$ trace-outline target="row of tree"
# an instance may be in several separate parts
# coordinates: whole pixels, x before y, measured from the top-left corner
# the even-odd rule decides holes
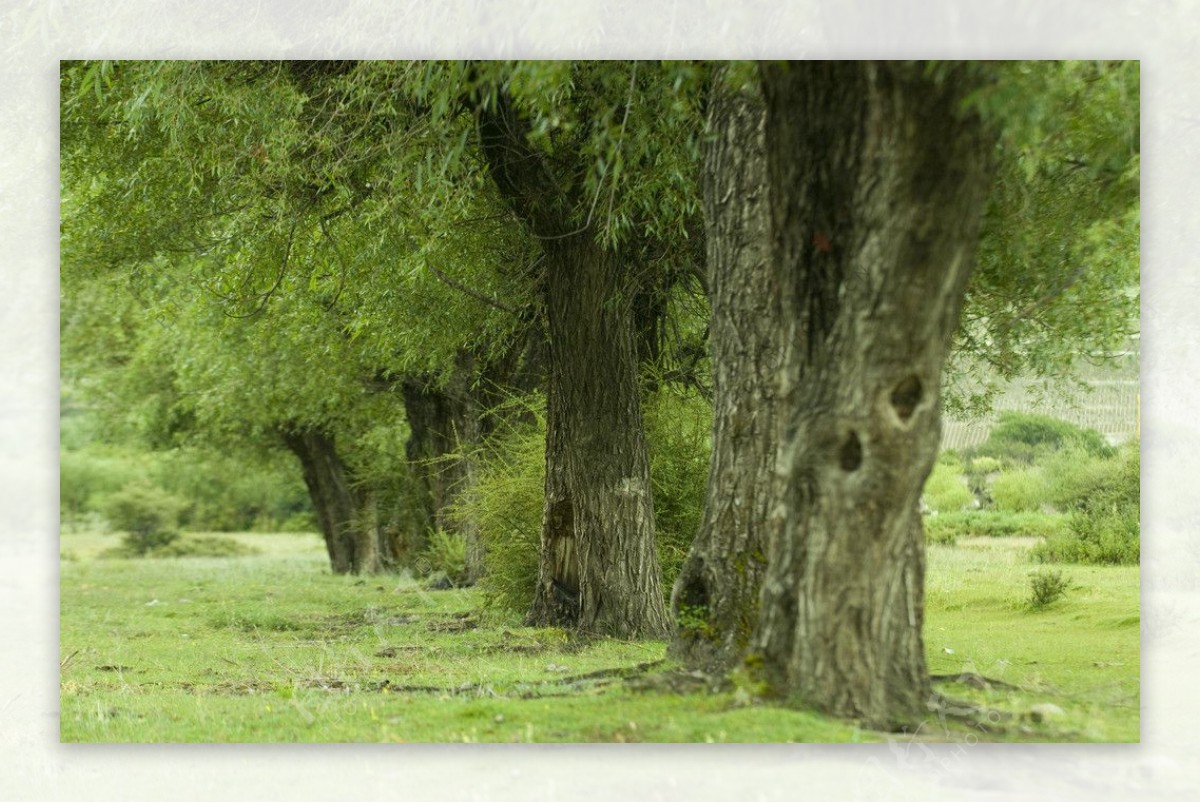
[[[992,387],[972,380],[986,364],[999,376],[1063,372],[1079,357],[1101,359],[1137,325],[1138,65],[1126,63],[954,63],[348,62],[70,62],[62,66],[63,366],[160,445],[186,436],[287,448],[298,457],[336,572],[372,572],[405,565],[429,528],[457,529],[469,543],[468,574],[481,575],[482,551],[470,521],[449,514],[473,480],[472,448],[512,414],[505,398],[540,391],[546,400],[546,475],[539,576],[529,622],[618,637],[667,637],[684,663],[718,673],[746,660],[771,692],[882,726],[921,714],[930,693],[922,641],[924,550],[918,498],[936,455],[942,406],[984,403]],[[655,550],[653,498],[641,410],[645,394],[663,381],[712,389],[712,462],[702,524],[668,604]],[[712,314],[682,320],[675,298],[700,291]],[[710,358],[697,365],[698,336],[707,335]]]

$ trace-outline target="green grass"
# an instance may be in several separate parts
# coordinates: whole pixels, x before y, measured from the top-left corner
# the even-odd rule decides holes
[[[1023,718],[1009,726],[1010,739],[1138,742],[1140,722],[1139,647],[1139,567],[1057,566],[1071,584],[1062,599],[1040,609],[1030,608],[1030,575],[1040,568],[1029,560],[1028,551],[1036,539],[1002,539],[964,539],[954,547],[931,545],[926,587],[926,645],[931,675],[957,675],[971,672],[1018,687],[985,691],[956,684],[941,689],[946,693],[1023,716],[1037,703],[1053,703],[1065,711],[1050,732]]]
[[[115,535],[64,533],[61,581],[61,737],[64,742],[592,742],[854,742],[894,738],[804,711],[750,703],[737,690],[714,691],[672,670],[661,642],[573,641],[562,630],[525,628],[515,616],[482,610],[482,596],[474,590],[427,591],[404,577],[347,578],[329,575],[320,539],[312,535],[236,535],[262,553],[246,557],[134,560],[97,558],[119,540]],[[977,735],[984,739],[1129,741],[1138,737],[1138,569],[1070,566],[1063,571],[1075,584],[1062,599],[1033,614],[1028,609],[1028,539],[931,548],[926,633],[932,673],[955,674],[967,668],[1021,687],[991,692],[939,683],[940,691],[1015,714],[1000,730]],[[972,727],[929,719],[918,737],[958,741],[977,737]],[[1060,721],[1032,723],[1023,716],[1037,702],[1053,702],[1066,712]]]

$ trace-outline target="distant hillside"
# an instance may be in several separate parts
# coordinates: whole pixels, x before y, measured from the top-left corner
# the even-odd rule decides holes
[[[997,400],[992,413],[979,419],[963,420],[947,416],[943,420],[942,449],[956,449],[975,445],[984,441],[1001,411],[1036,412],[1100,431],[1111,443],[1117,444],[1136,436],[1139,422],[1140,362],[1138,342],[1134,340],[1129,351],[1125,352],[1116,365],[1101,368],[1091,367],[1081,373],[1090,391],[1075,394],[1075,398],[1066,398],[1061,390],[1043,391],[1044,383],[1039,380],[1021,379],[1013,381]]]

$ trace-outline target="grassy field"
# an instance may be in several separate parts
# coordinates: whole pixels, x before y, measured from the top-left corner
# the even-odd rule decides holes
[[[474,590],[429,591],[408,579],[331,576],[317,535],[235,535],[261,552],[249,557],[122,560],[101,557],[117,536],[68,531],[61,538],[61,740],[67,742],[851,742],[902,739],[945,741],[1137,741],[1139,736],[1139,583],[1137,567],[1057,567],[1071,583],[1062,599],[1038,610],[1028,607],[1031,539],[963,539],[954,547],[930,546],[925,644],[937,691],[958,702],[982,706],[985,713],[962,718],[933,713],[912,735],[876,733],[810,713],[758,703],[735,684],[716,691],[663,660],[664,643],[605,640],[580,645],[558,630],[525,628],[512,618],[484,610],[481,593]]]

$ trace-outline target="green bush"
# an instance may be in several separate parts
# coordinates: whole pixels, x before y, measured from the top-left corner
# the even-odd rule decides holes
[[[262,551],[229,537],[217,536],[181,536],[167,544],[150,549],[145,553],[145,557],[156,558],[195,557],[234,557],[258,554]]]
[[[1051,500],[1056,508],[1064,512],[1082,509],[1096,493],[1114,485],[1117,481],[1121,456],[1107,458],[1094,456],[1078,449],[1066,449],[1044,460],[1044,470],[1051,487]]]
[[[1030,512],[1018,513],[978,510],[928,516],[924,520],[927,540],[931,542],[953,544],[959,537],[1004,537],[1019,536],[1052,538],[1066,531],[1068,524],[1067,516]]]
[[[456,517],[468,519],[477,527],[484,549],[484,574],[479,583],[490,606],[524,614],[533,600],[539,567],[539,550],[544,499],[545,441],[544,419],[539,405],[535,410],[539,418],[535,425],[517,425],[490,439],[484,451],[476,456],[476,480],[469,493],[460,498],[453,513]]]
[[[1008,465],[1031,464],[1052,453],[1067,448],[1077,448],[1096,457],[1109,457],[1115,452],[1100,433],[1068,422],[1037,414],[1008,411],[1000,413],[997,425],[993,428],[985,442],[972,450],[972,457],[992,457]]]
[[[1054,496],[1053,489],[1045,472],[1040,467],[1033,466],[1026,468],[1013,469],[1001,472],[991,480],[989,491],[995,510],[1009,512],[1038,512],[1049,506]]]
[[[154,454],[152,475],[156,483],[165,489],[190,501],[181,521],[182,528],[201,531],[276,531],[284,529],[282,523],[298,514],[311,517],[311,502],[294,459],[284,454],[221,453],[208,449],[184,449]]]
[[[1028,602],[1031,608],[1039,609],[1045,607],[1061,598],[1066,592],[1070,586],[1070,581],[1059,571],[1044,570],[1031,573],[1030,578],[1031,593]]]
[[[128,484],[147,480],[147,472],[143,462],[132,455],[104,447],[94,447],[78,450],[60,450],[60,513],[64,521],[77,521],[87,518],[90,513],[102,512],[105,497],[118,491]]]
[[[523,614],[531,604],[536,587],[544,500],[545,426],[541,403],[534,405],[535,424],[517,426],[492,438],[484,452],[477,456],[477,479],[472,491],[459,502],[454,515],[471,519],[479,529],[484,546],[484,575],[480,583],[491,605]],[[656,546],[663,571],[663,589],[668,594],[698,528],[705,496],[710,449],[711,407],[704,401],[663,391],[647,402],[644,413],[656,520]]]
[[[967,466],[967,473],[981,478],[1000,471],[1002,469],[1002,465],[1000,461],[994,457],[978,456],[971,460]]]
[[[143,483],[134,483],[107,497],[104,507],[104,514],[113,528],[125,532],[124,545],[132,555],[142,556],[153,549],[165,546],[178,537],[178,524],[181,512],[185,506],[184,501],[158,487]]]
[[[204,531],[283,530],[287,528],[314,530],[311,503],[294,459],[282,454],[224,453],[208,449],[185,448],[166,451],[141,451],[129,446],[93,442],[60,451],[60,509],[64,523],[84,522],[92,514],[106,512],[106,498],[133,483],[151,484],[189,502],[180,511],[179,528]]]
[[[1138,442],[1124,446],[1116,458],[1098,463],[1080,474],[1071,488],[1073,508],[1067,517],[1067,531],[1056,534],[1035,550],[1035,558],[1044,561],[1096,564],[1137,564],[1140,559],[1140,456]]]
[[[935,464],[940,465],[942,464],[962,467],[963,459],[959,452],[953,449],[950,449],[939,452]]]
[[[467,578],[467,545],[465,537],[459,533],[438,529],[430,533],[426,547],[421,553],[417,565],[431,575],[443,576],[456,586],[464,584]]]
[[[975,496],[968,487],[963,472],[963,464],[958,460],[949,461],[939,459],[926,482],[923,492],[923,496],[928,507],[939,514],[970,509],[975,506]]]

